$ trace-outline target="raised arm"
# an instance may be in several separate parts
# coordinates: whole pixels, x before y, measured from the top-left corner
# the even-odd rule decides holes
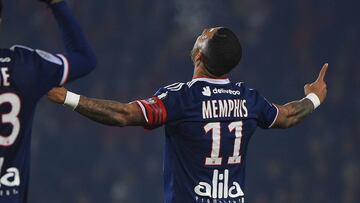
[[[113,101],[88,98],[84,96],[80,96],[78,104],[72,102],[78,100],[78,95],[68,92],[64,87],[52,89],[48,94],[48,98],[53,102],[61,104],[68,103],[75,111],[92,120],[106,125],[123,127],[126,126],[145,126],[146,122],[141,109],[135,102],[127,104]],[[67,100],[67,102],[64,101]]]
[[[324,80],[328,67],[327,63],[323,65],[323,66],[316,81],[310,84],[306,84],[304,88],[305,93],[306,97],[300,100],[291,102],[284,105],[276,105],[279,110],[278,116],[272,128],[289,128],[299,123],[306,117],[314,111],[314,109],[324,102],[327,94],[327,86]]]
[[[73,15],[64,0],[39,0],[48,4],[49,8],[51,9],[60,30],[63,42],[65,49],[65,53],[59,55],[62,59],[68,63],[69,68],[66,82],[64,79],[63,83],[77,79],[89,73],[95,68],[96,64],[96,57],[94,52],[89,43],[78,22]]]

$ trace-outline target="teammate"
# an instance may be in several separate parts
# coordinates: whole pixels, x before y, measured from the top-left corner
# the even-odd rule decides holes
[[[283,105],[270,104],[258,91],[249,88],[243,83],[233,83],[229,81],[228,74],[239,64],[242,54],[242,49],[238,39],[230,29],[220,27],[205,30],[198,38],[192,51],[192,58],[195,67],[192,81],[185,83],[177,83],[161,88],[152,98],[145,100],[140,100],[126,104],[112,101],[93,99],[78,95],[63,88],[56,88],[49,92],[48,96],[50,100],[70,107],[79,113],[97,122],[114,126],[143,126],[150,129],[165,125],[166,142],[165,146],[164,175],[165,203],[212,203],[216,202],[229,203],[243,203],[245,199],[244,188],[246,156],[246,152],[249,141],[258,126],[262,128],[289,128],[299,123],[324,101],[327,93],[326,84],[324,78],[329,64],[324,65],[317,80],[313,83],[305,85],[305,98]]]
[[[27,202],[27,195],[29,179],[31,131],[35,108],[38,100],[52,88],[64,84],[69,81],[82,77],[92,71],[96,65],[96,59],[93,51],[84,36],[78,24],[69,10],[66,3],[61,0],[42,0],[50,7],[60,28],[66,53],[62,54],[54,55],[41,50],[33,49],[28,47],[16,45],[8,49],[0,49],[0,140],[0,203],[23,203]],[[0,14],[2,7],[2,2],[0,1]]]

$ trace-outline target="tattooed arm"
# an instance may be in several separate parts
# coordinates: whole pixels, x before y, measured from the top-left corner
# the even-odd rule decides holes
[[[106,125],[123,127],[126,126],[145,126],[146,122],[141,110],[139,106],[135,103],[126,103],[128,104],[112,101],[106,100],[102,100],[90,98],[81,95],[79,103],[74,110],[75,111],[92,120]],[[63,104],[65,100],[67,92],[67,89],[61,87],[52,89],[48,94],[48,98],[52,101],[56,103]]]
[[[145,120],[140,108],[136,103],[130,103],[126,104],[113,101],[93,99],[82,96],[80,100],[79,104],[75,110],[76,111],[86,117],[97,122],[107,125],[123,127],[126,126],[145,126]]]
[[[314,105],[312,101],[307,98],[298,101],[294,101],[284,105],[276,105],[279,110],[279,113],[274,125],[273,128],[289,128],[299,123],[306,117],[311,113],[312,113],[314,109]],[[328,67],[328,64],[324,64],[316,81],[311,84],[306,84],[304,88],[305,92],[305,95],[309,95],[310,93],[314,93],[319,99],[321,104],[325,100],[327,93],[327,86],[324,80]]]

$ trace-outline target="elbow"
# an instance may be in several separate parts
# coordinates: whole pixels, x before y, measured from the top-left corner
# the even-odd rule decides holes
[[[78,65],[80,65],[82,69],[82,75],[84,75],[88,74],[94,70],[97,66],[97,58],[95,52],[90,48],[83,49],[69,54],[71,57],[77,61]]]
[[[97,59],[95,53],[91,51],[91,52],[85,55],[84,58],[85,63],[84,64],[85,69],[86,67],[87,73],[88,73],[92,72],[97,66]]]

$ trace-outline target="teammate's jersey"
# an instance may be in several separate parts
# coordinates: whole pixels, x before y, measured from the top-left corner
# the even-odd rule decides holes
[[[258,126],[264,128],[270,128],[276,120],[278,109],[270,103],[255,90],[247,88],[244,83],[232,83],[227,79],[215,79],[199,78],[186,83],[176,83],[160,89],[152,99],[137,101],[143,112],[148,124],[147,128],[155,128],[165,124],[166,138],[164,164],[164,179],[165,203],[209,203],[220,202],[243,203],[245,199],[244,191],[245,181],[246,152],[249,141]]]
[[[53,55],[40,50],[35,50],[22,46],[15,46],[10,49],[0,49],[0,152],[0,202],[13,203],[26,202],[29,179],[31,132],[34,113],[37,101],[52,88],[65,83],[69,73],[69,67],[66,57],[62,55]],[[71,74],[77,74],[73,70]]]

